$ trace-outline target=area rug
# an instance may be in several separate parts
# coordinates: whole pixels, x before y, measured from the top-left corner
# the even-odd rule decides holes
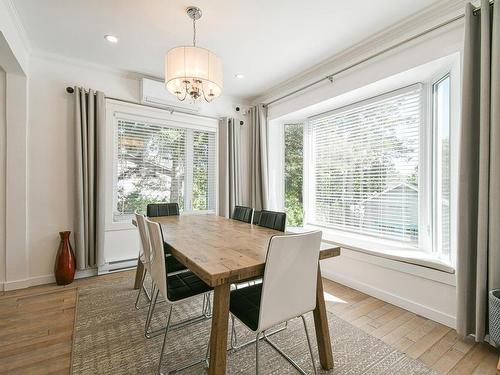
[[[133,281],[132,275],[110,279],[106,279],[79,289],[72,358],[72,373],[76,375],[91,374],[156,374],[160,348],[164,336],[149,339],[144,338],[144,325],[148,309],[135,309],[134,305],[137,291],[132,289]],[[328,316],[334,359],[334,369],[330,371],[319,370],[319,373],[356,375],[361,374],[420,374],[439,375],[422,363],[409,357],[329,312]],[[169,333],[162,369],[164,373],[178,366],[204,357],[209,339],[210,321],[204,321]],[[297,319],[291,321],[287,329],[273,336],[273,341],[309,373],[313,373],[306,339],[301,320]],[[296,374],[296,370],[266,343],[262,342],[259,347],[260,359],[260,374]],[[255,344],[228,354],[227,374],[255,374]],[[202,300],[176,305],[172,322],[198,314],[201,310]],[[165,324],[166,304],[162,303],[158,305],[152,327],[159,327]],[[208,370],[200,364],[179,373],[183,374],[205,374]],[[242,341],[253,337],[244,326],[237,324],[238,339]],[[312,314],[309,314],[307,323],[311,334],[315,339]],[[316,345],[313,338],[316,367],[320,369]]]

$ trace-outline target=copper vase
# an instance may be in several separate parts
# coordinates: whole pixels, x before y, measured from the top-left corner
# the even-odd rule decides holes
[[[65,285],[69,284],[73,282],[76,268],[76,259],[72,248],[69,239],[70,235],[70,231],[59,232],[61,240],[57,254],[56,258],[54,271],[57,285]]]

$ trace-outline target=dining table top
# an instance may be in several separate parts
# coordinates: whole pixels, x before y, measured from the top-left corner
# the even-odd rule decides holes
[[[166,216],[149,218],[161,225],[164,241],[172,254],[206,283],[213,287],[223,284],[240,282],[257,277],[263,276],[268,246],[271,236],[295,233],[279,231],[211,214],[187,214],[176,216]],[[322,242],[320,252],[320,260],[340,255],[340,246]]]

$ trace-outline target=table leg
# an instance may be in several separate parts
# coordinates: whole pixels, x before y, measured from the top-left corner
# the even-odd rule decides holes
[[[227,341],[228,329],[230,285],[231,284],[222,284],[214,288],[214,294],[212,318],[212,324],[210,342],[210,350],[209,375],[221,375],[225,374],[226,368]]]
[[[320,268],[318,264],[317,287],[317,304],[313,313],[314,317],[315,328],[317,341],[320,360],[323,369],[328,370],[332,369],[334,364],[330,338],[327,315],[324,297],[322,280]]]
[[[140,289],[141,287],[141,283],[144,271],[144,266],[140,259],[141,258],[138,258],[138,262],[136,272],[134,284],[134,289]]]

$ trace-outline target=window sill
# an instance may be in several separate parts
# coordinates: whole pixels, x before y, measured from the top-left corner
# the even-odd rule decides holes
[[[340,246],[344,249],[366,254],[371,256],[378,257],[431,269],[450,274],[454,274],[455,270],[452,266],[436,258],[431,254],[411,247],[402,245],[396,246],[389,241],[371,242],[360,238],[356,238],[348,233],[339,233],[336,231],[331,231],[324,228],[309,225],[304,227],[287,228],[292,232],[299,232],[307,230],[323,230],[323,241],[331,243]]]

